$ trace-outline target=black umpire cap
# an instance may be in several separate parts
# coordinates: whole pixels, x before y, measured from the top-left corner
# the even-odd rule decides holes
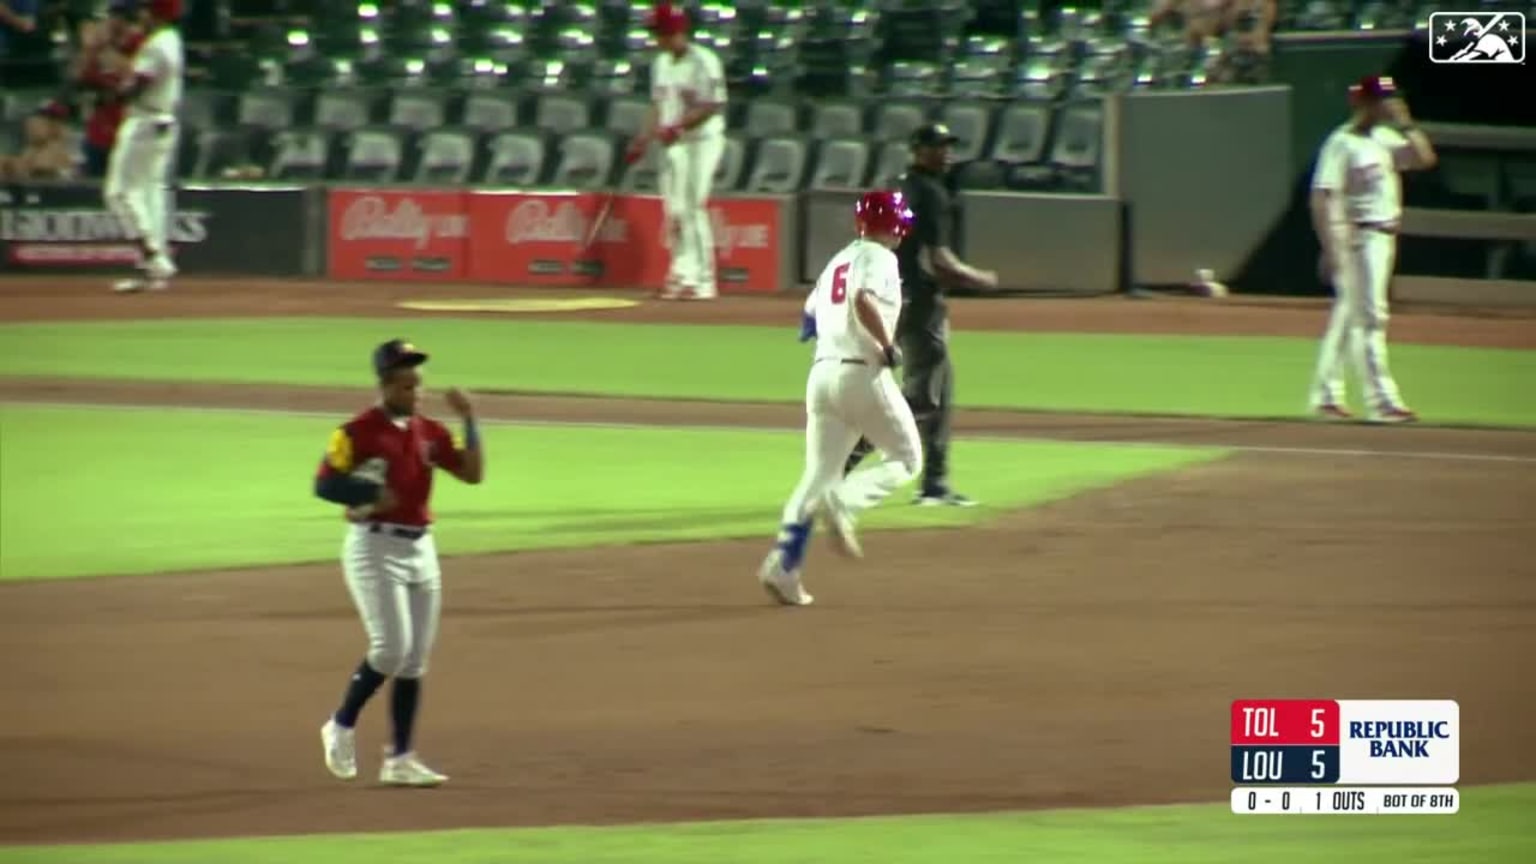
[[[377,347],[373,354],[373,363],[376,374],[381,377],[397,369],[419,366],[429,360],[429,355],[419,350],[411,343],[403,339],[393,339]]]
[[[942,123],[931,123],[919,127],[912,132],[909,141],[911,147],[941,146],[952,145],[958,142],[959,138],[951,132],[948,126]]]

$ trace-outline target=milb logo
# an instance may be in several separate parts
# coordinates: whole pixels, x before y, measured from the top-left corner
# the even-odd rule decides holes
[[[1523,64],[1526,59],[1526,17],[1520,12],[1438,12],[1431,14],[1427,34],[1430,61],[1439,64]]]
[[[1448,721],[1410,721],[1352,721],[1348,723],[1348,732],[1350,740],[1368,740],[1370,758],[1431,758],[1429,744],[1435,740],[1445,740],[1450,738]]]

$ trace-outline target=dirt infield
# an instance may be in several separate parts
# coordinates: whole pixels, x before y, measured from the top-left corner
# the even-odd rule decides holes
[[[766,540],[449,558],[444,634],[426,690],[422,752],[454,781],[433,792],[389,792],[332,782],[320,763],[316,731],[361,649],[361,633],[334,565],[0,586],[0,645],[11,662],[0,687],[0,756],[14,773],[0,794],[0,843],[803,815],[845,815],[1223,799],[1228,788],[1226,708],[1233,697],[1458,698],[1463,709],[1462,782],[1536,780],[1536,748],[1527,737],[1536,691],[1519,658],[1536,657],[1536,573],[1528,537],[1536,494],[1536,434],[967,412],[961,430],[994,435],[1235,445],[1244,449],[1222,461],[1001,517],[983,529],[871,535],[868,560],[852,566],[816,552],[810,585],[822,605],[801,611],[767,607],[751,577]],[[162,296],[110,297],[93,281],[0,282],[0,320],[275,314],[400,314],[391,304],[421,288],[190,283]],[[1313,334],[1323,323],[1318,308],[1179,301],[992,301],[961,303],[958,324],[1048,330]],[[345,411],[360,391],[0,380],[0,401],[106,402]],[[624,400],[499,398],[485,401],[488,416],[552,420],[778,426],[797,422],[786,408]],[[1531,347],[1531,320],[1405,314],[1393,320],[1400,340]],[[730,300],[590,313],[605,320],[777,322],[795,311],[787,301]],[[376,703],[364,717],[364,778],[376,768],[386,712]],[[517,496],[515,473],[500,474],[488,492]],[[104,528],[96,543],[130,542]]]

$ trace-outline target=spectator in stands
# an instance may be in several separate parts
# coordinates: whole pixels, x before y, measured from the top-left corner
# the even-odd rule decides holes
[[[12,36],[17,34],[26,35],[35,31],[38,0],[0,0],[0,57],[5,57],[9,52],[9,45]]]
[[[132,0],[112,0],[106,20],[83,21],[80,30],[81,50],[76,59],[72,77],[80,90],[92,97],[92,108],[86,125],[84,147],[85,175],[92,178],[103,178],[124,110],[120,86],[130,70],[130,58],[144,37],[134,22],[137,4]]]
[[[1217,83],[1259,83],[1265,78],[1271,47],[1271,35],[1276,15],[1276,0],[1160,0],[1149,16],[1149,24],[1154,28],[1165,23],[1182,28],[1183,42],[1191,49],[1222,42],[1226,43],[1213,70],[1213,80]]]
[[[70,178],[74,172],[74,158],[66,144],[65,125],[69,110],[60,103],[52,102],[39,109],[27,118],[25,126],[25,143],[19,154],[0,158],[0,179],[20,181],[29,180],[54,180]]]

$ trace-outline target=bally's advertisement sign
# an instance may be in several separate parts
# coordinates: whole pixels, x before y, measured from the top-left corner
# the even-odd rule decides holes
[[[660,288],[669,268],[669,234],[660,198],[628,194],[616,197],[589,247],[586,241],[606,197],[595,193],[516,191],[461,191],[363,188],[330,190],[329,276],[350,279],[461,281],[532,286]],[[710,202],[718,287],[724,294],[778,291],[783,273],[784,225],[788,210],[779,199],[731,199]]]
[[[469,218],[466,193],[455,191],[384,189],[332,189],[329,198],[328,272],[332,277],[350,279],[373,279],[459,281],[466,276],[469,253]]]
[[[234,187],[194,186],[173,192],[166,233],[174,260],[184,274],[221,273],[285,276],[305,274],[306,218],[305,190],[300,187]],[[123,269],[133,266],[139,259],[138,246],[117,216],[106,208],[97,184],[39,184],[0,186],[0,270],[68,272]]]

